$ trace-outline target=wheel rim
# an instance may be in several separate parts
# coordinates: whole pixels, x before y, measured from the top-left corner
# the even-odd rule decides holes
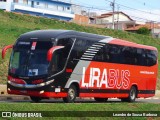
[[[74,99],[75,95],[75,91],[73,89],[69,89],[68,94],[69,97],[72,101]]]
[[[135,90],[133,89],[131,89],[130,96],[132,100],[135,99],[136,93],[135,95]]]

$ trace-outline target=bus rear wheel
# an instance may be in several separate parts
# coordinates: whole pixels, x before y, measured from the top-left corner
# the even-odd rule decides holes
[[[134,102],[136,98],[137,94],[137,90],[135,86],[132,86],[129,92],[129,94],[128,98],[122,98],[121,101],[124,102]]]
[[[33,102],[37,102],[36,103],[41,101],[43,99],[39,97],[36,97],[30,96],[30,98]]]
[[[95,101],[100,102],[107,102],[108,98],[95,98],[94,97]]]
[[[68,90],[67,95],[67,97],[63,98],[63,101],[67,103],[73,103],[75,101],[77,94],[77,90],[75,86],[73,85],[71,85]]]

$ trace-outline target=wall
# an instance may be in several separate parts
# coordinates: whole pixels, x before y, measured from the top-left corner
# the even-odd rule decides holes
[[[0,2],[0,9],[6,9],[7,3],[5,2]]]
[[[83,16],[81,15],[75,14],[75,18],[72,20],[76,23],[83,24],[89,24],[89,18],[87,16]]]

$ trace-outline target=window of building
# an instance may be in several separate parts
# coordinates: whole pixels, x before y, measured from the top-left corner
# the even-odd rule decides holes
[[[67,10],[70,10],[70,7],[67,7]]]
[[[39,5],[39,2],[35,3],[38,5]]]

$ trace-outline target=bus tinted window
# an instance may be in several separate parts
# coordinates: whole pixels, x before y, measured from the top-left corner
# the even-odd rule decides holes
[[[157,60],[155,59],[157,59],[156,56],[156,52],[155,51],[145,50],[146,56],[146,62],[147,66],[150,66],[155,65]]]
[[[116,45],[111,45],[107,46],[109,47],[109,59],[110,57],[109,62],[118,63],[120,62],[121,58],[120,59],[121,51],[121,47]]]
[[[69,55],[69,53],[71,49],[73,42],[73,40],[69,38],[65,38],[63,39],[59,39],[57,43],[57,46],[64,46],[64,48],[60,49],[55,51],[53,55],[50,67],[50,74],[54,74],[59,72],[63,70],[67,61],[67,59]]]
[[[104,50],[105,49],[100,49],[94,57],[93,60],[96,61],[103,62],[105,58],[103,57],[105,57]]]
[[[92,46],[93,43],[94,45],[94,41],[89,40],[86,38],[77,38],[77,39],[74,46],[72,53],[72,57],[76,59],[80,59],[85,51],[91,46]]]
[[[122,53],[124,57],[123,56],[124,62],[122,63],[126,64],[137,65],[137,49],[136,48],[128,47],[124,47],[124,49],[122,49]]]
[[[157,53],[156,51],[141,49],[143,48],[137,48],[125,46],[111,44],[107,44],[102,48],[101,48],[95,56],[94,55],[93,61],[108,62],[112,63],[125,64],[133,65],[146,66],[152,66],[156,64],[157,58]]]

